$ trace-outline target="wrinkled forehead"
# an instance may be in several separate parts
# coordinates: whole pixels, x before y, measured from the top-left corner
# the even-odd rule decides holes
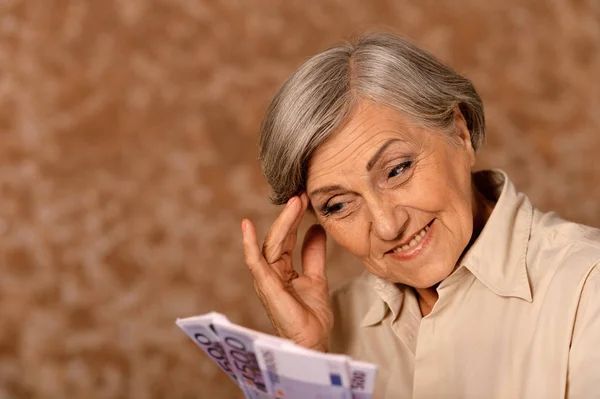
[[[386,145],[396,147],[404,145],[413,147],[420,144],[428,133],[397,111],[387,107],[370,104],[359,106],[356,111],[352,113],[347,122],[336,131],[315,150],[310,159],[307,172],[307,187],[310,191],[312,186],[329,176],[353,173],[355,174],[359,171],[367,172],[369,164],[375,155]]]

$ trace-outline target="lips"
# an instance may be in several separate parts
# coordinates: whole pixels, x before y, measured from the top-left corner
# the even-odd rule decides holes
[[[424,227],[420,230],[412,235],[406,240],[402,243],[398,244],[385,253],[402,253],[418,247],[420,242],[425,238],[431,226],[435,219],[430,222]]]

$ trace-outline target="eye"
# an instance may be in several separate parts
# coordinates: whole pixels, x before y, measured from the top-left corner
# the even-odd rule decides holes
[[[344,203],[338,203],[332,204],[330,205],[328,201],[321,209],[321,215],[326,216],[340,212],[344,207]]]
[[[391,170],[388,175],[388,178],[392,178],[404,172],[412,166],[412,161],[407,161],[396,166],[392,169]]]

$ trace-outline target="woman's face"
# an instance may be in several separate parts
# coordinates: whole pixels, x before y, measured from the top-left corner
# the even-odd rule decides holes
[[[407,284],[416,288],[428,288],[445,279],[452,271],[470,240],[473,229],[473,195],[471,185],[471,169],[476,159],[462,114],[456,112],[454,136],[417,126],[395,110],[363,101],[353,113],[348,122],[317,149],[309,164],[307,179],[307,192],[319,221],[333,239],[360,259],[370,272],[391,282]]]

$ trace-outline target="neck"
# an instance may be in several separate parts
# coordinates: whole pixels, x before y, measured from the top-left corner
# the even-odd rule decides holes
[[[432,310],[434,306],[438,299],[438,294],[437,289],[438,283],[435,286],[423,289],[419,288],[414,288],[418,298],[418,301],[421,313],[423,317],[427,316]]]
[[[483,193],[473,184],[473,198],[472,202],[473,220],[473,232],[470,240],[462,255],[464,255],[479,236],[491,214],[496,203]]]
[[[480,191],[475,184],[472,184],[472,199],[473,221],[473,232],[470,240],[459,260],[460,260],[479,236],[491,214],[493,210],[495,203]],[[437,290],[439,283],[429,288],[419,289],[415,288],[415,292],[417,293],[421,313],[423,317],[427,316],[432,310],[439,297]]]

